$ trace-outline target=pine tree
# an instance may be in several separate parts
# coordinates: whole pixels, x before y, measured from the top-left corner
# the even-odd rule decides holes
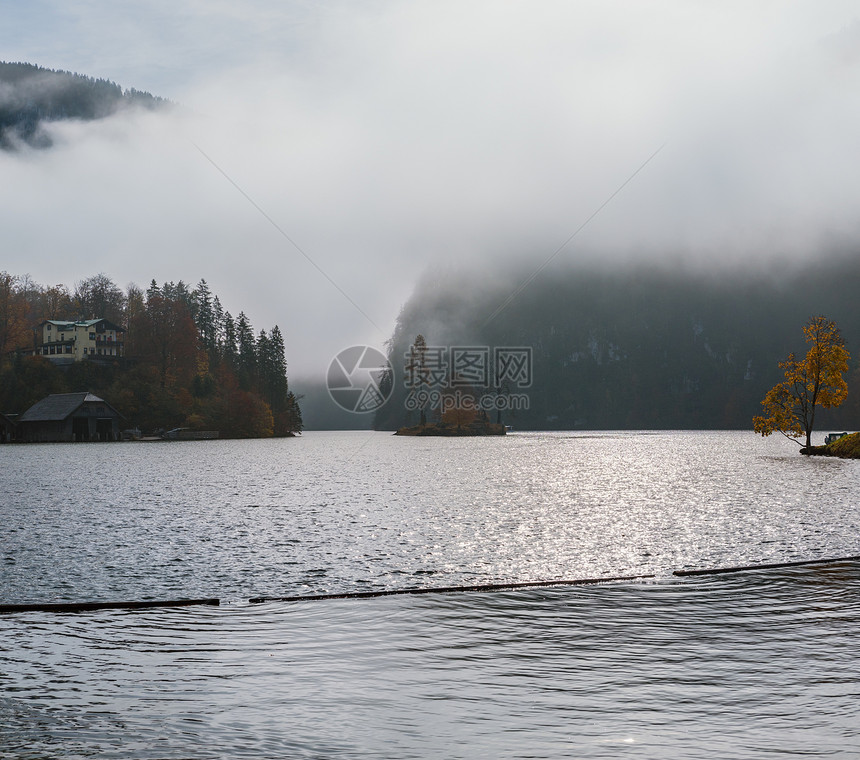
[[[285,353],[285,346],[282,333],[276,324],[269,335],[270,347],[271,377],[276,393],[285,395],[288,391],[287,370],[287,365]]]
[[[269,337],[264,329],[260,331],[257,338],[256,345],[255,385],[262,396],[271,404],[269,397],[270,375],[270,348]]]
[[[154,297],[160,297],[163,295],[161,289],[157,283],[155,279],[152,279],[148,289],[147,288],[146,294],[147,302]]]
[[[232,316],[228,310],[224,315],[223,324],[223,338],[222,355],[224,360],[231,366],[235,368],[238,360],[238,347],[236,326]]]
[[[236,333],[238,348],[238,370],[240,386],[243,390],[250,390],[254,378],[256,374],[256,343],[252,327],[244,312],[240,312],[236,324]]]
[[[212,310],[214,330],[214,336],[217,358],[219,358],[223,352],[224,340],[224,312],[220,300],[216,294],[213,299]]]
[[[201,279],[192,295],[194,306],[192,313],[200,335],[202,345],[209,355],[210,360],[215,357],[217,345],[216,336],[216,324],[211,293],[205,279]]]
[[[282,426],[279,430],[276,426],[275,433],[281,435],[286,435],[294,433],[301,433],[303,429],[303,421],[300,408],[297,397],[289,390],[287,397],[286,409],[283,418]]]
[[[270,405],[274,414],[285,410],[288,391],[287,370],[284,350],[283,335],[276,325],[268,336],[264,331],[261,331],[257,344],[259,389],[261,394]]]

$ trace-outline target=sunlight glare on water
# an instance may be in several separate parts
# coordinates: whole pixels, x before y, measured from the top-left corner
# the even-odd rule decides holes
[[[851,555],[858,546],[858,513],[850,496],[860,484],[857,462],[799,457],[790,443],[743,433],[520,434],[490,439],[417,439],[362,432],[306,434],[297,440],[219,441],[87,446],[98,466],[82,477],[75,446],[53,445],[4,448],[0,484],[8,501],[1,530],[4,554],[0,598],[8,601],[217,596],[227,600],[266,595],[654,573],[661,575],[680,568]]]
[[[672,578],[671,570],[860,555],[857,462],[801,458],[788,443],[744,433],[520,433],[501,439],[405,439],[377,433],[317,433],[296,440],[3,447],[0,602],[221,597],[221,608],[0,615],[0,757],[208,758],[233,757],[382,758],[757,757],[775,753],[849,758],[860,755],[859,677],[860,569],[857,562],[699,578]],[[637,574],[655,574],[654,581],[565,588],[248,605],[248,597]],[[80,451],[100,464],[81,480]]]

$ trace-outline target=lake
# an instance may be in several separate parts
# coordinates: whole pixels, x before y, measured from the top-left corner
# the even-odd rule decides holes
[[[860,462],[801,457],[792,442],[741,432],[520,433],[487,439],[398,438],[381,432],[312,432],[287,440],[0,446],[0,603],[219,597],[221,607],[0,615],[0,757],[216,758],[221,757],[379,758],[758,757],[768,753],[854,758],[860,753],[860,563],[850,562],[678,579],[671,571],[860,555]],[[335,600],[249,604],[248,598],[637,575],[654,578],[597,585]]]

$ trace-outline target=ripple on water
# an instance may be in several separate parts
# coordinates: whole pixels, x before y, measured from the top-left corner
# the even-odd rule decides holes
[[[5,506],[0,532],[5,560],[0,566],[0,599],[6,602],[196,596],[237,600],[252,596],[343,591],[360,586],[377,588],[655,573],[662,576],[674,569],[860,554],[860,519],[852,498],[860,485],[860,466],[855,462],[800,458],[790,444],[742,433],[519,434],[500,439],[406,439],[378,433],[316,433],[298,439],[86,446],[86,452],[101,464],[81,488],[78,446],[58,445],[6,447],[0,478],[0,493],[26,493]]]
[[[48,616],[34,613],[0,618],[0,757],[200,758],[233,757],[381,758],[682,757],[758,758],[767,752],[858,757],[858,564],[676,580],[673,568],[735,565],[860,554],[859,463],[801,459],[785,444],[744,433],[524,434],[484,441],[402,439],[383,434],[312,434],[290,441],[221,441],[151,445],[25,446],[4,448],[0,492],[9,495],[0,524],[0,600],[6,602],[222,597],[224,607]],[[248,597],[618,575],[654,572],[654,583],[249,606]],[[100,465],[81,487],[81,451]]]
[[[34,613],[0,620],[5,649],[0,659],[7,687],[0,708],[0,727],[8,749],[47,752],[67,742],[74,751],[106,757],[350,757],[617,757],[620,751],[638,757],[760,757],[763,751],[850,758],[860,751],[859,680],[856,651],[860,621],[860,564],[848,563],[826,568],[803,568],[669,581],[485,593],[465,593],[137,612],[106,612],[48,618]]]

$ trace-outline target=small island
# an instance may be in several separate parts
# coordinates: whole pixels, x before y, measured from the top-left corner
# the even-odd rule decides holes
[[[506,427],[502,424],[478,421],[477,420],[461,426],[443,421],[439,422],[400,428],[396,431],[395,435],[408,436],[445,436],[449,437],[464,436],[470,437],[479,436],[506,435]]]
[[[471,404],[453,404],[446,411],[432,410],[430,416],[425,409],[420,410],[418,424],[413,426],[407,426],[397,429],[395,435],[410,436],[474,437],[479,436],[505,436],[508,428],[499,420],[495,423],[491,423],[486,411],[473,409]],[[427,416],[436,417],[432,421],[428,421]]]

